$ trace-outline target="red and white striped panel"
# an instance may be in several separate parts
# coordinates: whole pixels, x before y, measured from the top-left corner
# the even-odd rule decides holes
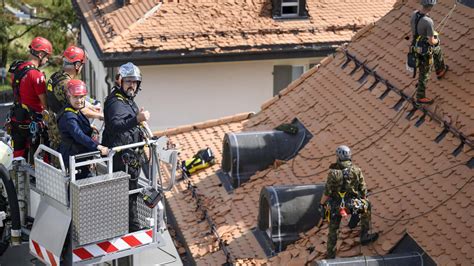
[[[153,239],[153,230],[144,230],[129,234],[110,240],[94,244],[87,245],[73,250],[73,262],[77,262],[94,258],[106,255],[125,250],[142,245],[151,243]]]
[[[29,241],[29,245],[30,251],[33,255],[39,259],[47,265],[58,266],[60,265],[60,261],[58,256],[57,256],[40,245],[35,241],[31,239]]]

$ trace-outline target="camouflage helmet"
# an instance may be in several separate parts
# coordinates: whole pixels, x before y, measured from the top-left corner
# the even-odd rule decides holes
[[[336,151],[336,155],[339,161],[344,161],[351,160],[351,151],[349,147],[345,145],[341,145],[337,147]]]

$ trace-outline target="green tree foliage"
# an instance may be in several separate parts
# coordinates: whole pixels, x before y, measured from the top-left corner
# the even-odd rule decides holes
[[[36,36],[41,36],[50,40],[53,45],[54,55],[60,55],[65,48],[70,44],[75,43],[77,36],[75,28],[78,26],[78,21],[72,5],[70,1],[60,0],[24,0],[23,2],[37,8],[36,16],[32,23],[19,25],[19,23],[15,17],[5,11],[4,7],[0,7],[0,45],[1,55],[0,66],[6,66],[8,58],[13,59],[24,58],[27,54],[27,47],[32,38]],[[18,8],[20,4],[16,1],[4,1],[9,5]],[[54,65],[55,59],[50,61]]]

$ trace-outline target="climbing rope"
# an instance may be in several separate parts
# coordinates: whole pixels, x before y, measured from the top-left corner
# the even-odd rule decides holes
[[[450,18],[454,11],[457,5],[458,0],[455,0],[454,3],[453,7],[451,9],[447,14],[442,20],[436,29],[436,30],[440,35],[444,28],[444,27],[447,23],[448,19]]]

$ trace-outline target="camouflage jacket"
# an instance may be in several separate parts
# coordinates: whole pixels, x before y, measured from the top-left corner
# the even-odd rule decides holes
[[[325,188],[325,194],[333,199],[341,200],[338,192],[347,191],[346,197],[353,198],[364,198],[367,193],[367,189],[363,174],[360,168],[354,165],[353,165],[351,161],[344,161],[340,163],[335,163],[331,165],[329,171]],[[346,179],[344,182],[344,171],[346,171]]]
[[[55,112],[53,113],[58,114],[67,103],[66,93],[66,89],[67,83],[72,78],[67,73],[61,70],[62,71],[55,72],[48,81],[46,94],[48,106],[50,111]]]

